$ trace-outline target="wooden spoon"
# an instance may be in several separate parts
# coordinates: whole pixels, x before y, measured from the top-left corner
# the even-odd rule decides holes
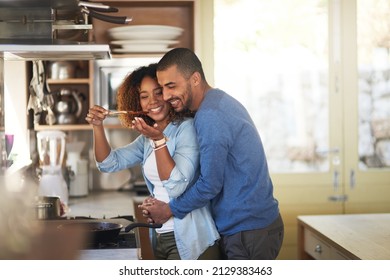
[[[115,116],[123,114],[134,115],[139,115],[146,114],[149,112],[143,111],[110,111],[108,114],[108,116]]]

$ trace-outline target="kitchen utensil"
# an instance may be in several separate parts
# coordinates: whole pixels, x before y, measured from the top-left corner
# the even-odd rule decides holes
[[[35,203],[36,215],[37,219],[47,220],[48,219],[57,219],[59,218],[61,213],[60,202],[60,198],[56,196],[40,196],[36,198],[36,205]]]
[[[55,111],[57,114],[58,124],[72,124],[76,123],[81,114],[83,108],[81,96],[75,91],[67,88],[62,88],[59,93],[59,99],[55,105]]]
[[[183,28],[174,26],[164,25],[132,25],[130,26],[122,26],[111,28],[108,31],[110,34],[126,32],[130,33],[135,32],[142,32],[146,33],[150,32],[150,34],[161,33],[163,33],[160,35],[166,35],[170,38],[158,38],[148,37],[149,34],[145,34],[146,38],[144,39],[163,39],[170,40],[174,39],[178,36],[184,31]],[[174,34],[174,38],[170,37]]]
[[[114,53],[165,53],[171,50],[173,48],[161,48],[160,46],[148,45],[137,45],[133,46],[128,46],[121,48],[113,48],[112,51]]]
[[[98,11],[109,12],[118,12],[118,9],[104,4],[102,3],[93,3],[85,1],[78,1],[78,4],[79,6],[91,9]]]
[[[182,28],[173,26],[161,25],[132,25],[130,26],[124,26],[116,27],[112,28],[107,31],[109,36],[113,40],[177,40],[181,36],[184,31]]]
[[[155,228],[161,228],[162,226],[162,224],[158,224],[142,223],[132,223],[127,226],[126,225],[125,232],[128,232],[133,229],[137,227]]]
[[[69,185],[69,193],[70,197],[80,197],[88,195],[88,162],[86,159],[82,159],[81,156],[82,151],[85,145],[85,142],[79,141],[75,141],[66,144],[67,160],[66,158],[67,166],[71,171],[73,176],[70,176]]]
[[[81,12],[84,14],[97,19],[108,22],[118,24],[127,24],[131,22],[133,19],[125,16],[111,16],[102,14],[96,11],[101,11],[99,12],[105,11],[104,8],[94,8],[88,7],[84,5],[80,5],[81,7]],[[110,9],[109,8],[108,12],[112,12],[114,10]]]
[[[88,195],[89,189],[89,173],[88,160],[84,159],[80,159],[77,163],[76,166],[76,170],[74,170],[74,177],[70,179],[69,190],[69,195],[72,197],[84,197]]]
[[[68,61],[59,61],[55,62],[52,62],[50,66],[50,78],[53,79],[65,79],[74,78],[75,76],[75,72],[76,70],[74,64]]]
[[[76,222],[67,224],[63,224],[59,226],[59,230],[64,227],[75,226],[82,226],[89,236],[90,242],[93,244],[106,243],[110,242],[117,237],[119,233],[123,227],[123,225],[118,223],[104,222],[98,222],[93,221],[89,222],[78,223]]]
[[[56,120],[56,117],[53,111],[54,103],[54,99],[50,91],[49,85],[47,79],[47,72],[45,63],[41,62],[40,68],[41,67],[42,69],[40,75],[41,75],[41,79],[43,95],[44,96],[42,102],[43,110],[47,111],[47,115],[45,119],[47,124],[51,125],[55,124]]]
[[[30,81],[29,90],[30,95],[29,98],[28,105],[27,109],[32,109],[34,113],[34,123],[39,123],[40,117],[43,110],[42,102],[43,96],[40,96],[40,91],[38,90],[39,80],[38,67],[38,63],[37,61],[33,61],[32,66],[32,77]]]
[[[122,114],[135,115],[141,115],[149,113],[146,111],[110,111],[108,114],[108,116],[117,116]]]
[[[65,150],[65,132],[53,130],[41,131],[37,133],[37,145],[40,163],[42,169],[42,173],[38,190],[38,196],[58,196],[63,204],[67,207],[68,201],[68,190],[67,185],[62,174],[62,166]]]
[[[111,41],[110,44],[115,45],[121,46],[123,47],[135,45],[141,45],[143,46],[148,45],[146,46],[153,45],[157,45],[161,47],[161,48],[165,48],[172,45],[178,44],[181,41],[175,40],[161,40],[152,39],[148,40],[123,40]]]
[[[140,52],[144,53],[151,52],[159,53],[157,52],[166,52],[170,50],[172,46],[177,44],[180,42],[177,40],[156,40],[151,39],[147,40],[119,40],[111,41],[110,44],[112,47],[112,51],[114,52],[123,53]]]

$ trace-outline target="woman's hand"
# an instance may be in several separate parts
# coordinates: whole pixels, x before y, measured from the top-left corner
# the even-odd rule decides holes
[[[108,114],[109,112],[108,110],[100,106],[96,105],[94,105],[94,106],[90,108],[85,119],[88,123],[93,125],[96,126],[100,126],[102,125],[104,120]]]
[[[165,137],[163,133],[160,129],[156,123],[154,126],[149,126],[143,119],[139,117],[135,117],[132,123],[132,128],[144,135],[144,136],[153,140],[159,140]]]
[[[88,123],[93,125],[93,134],[94,146],[95,158],[97,162],[101,162],[106,159],[110,152],[111,148],[105,135],[103,124],[104,119],[105,119],[109,112],[110,111],[98,105],[94,105],[94,106],[90,108],[87,115],[85,119]]]

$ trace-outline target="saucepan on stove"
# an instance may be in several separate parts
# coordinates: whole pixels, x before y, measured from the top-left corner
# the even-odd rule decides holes
[[[40,197],[36,197],[35,206],[36,218],[42,220],[57,219],[60,217],[61,213],[61,209],[60,198],[55,196],[38,196]]]
[[[64,228],[68,228],[73,226],[82,227],[86,232],[89,238],[89,243],[93,244],[106,243],[111,242],[116,239],[120,232],[123,228],[123,225],[119,223],[100,221],[82,221],[80,222],[74,221],[65,223],[59,225],[58,228],[60,230]],[[124,231],[128,232],[133,229],[139,227],[155,228],[159,228],[163,226],[160,224],[140,223],[134,222],[125,227]]]

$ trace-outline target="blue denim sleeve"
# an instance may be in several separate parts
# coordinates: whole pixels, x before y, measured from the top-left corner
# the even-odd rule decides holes
[[[197,175],[199,170],[199,149],[197,141],[196,134],[192,119],[182,122],[173,139],[170,140],[175,142],[170,144],[175,144],[173,158],[175,162],[175,166],[171,172],[169,179],[162,181],[164,186],[167,190],[170,197],[175,198],[184,192]]]
[[[143,136],[139,136],[131,143],[125,146],[115,149],[111,150],[109,156],[101,162],[96,162],[97,167],[99,171],[111,173],[129,168],[141,163],[142,163],[143,159],[144,143],[145,140]]]

